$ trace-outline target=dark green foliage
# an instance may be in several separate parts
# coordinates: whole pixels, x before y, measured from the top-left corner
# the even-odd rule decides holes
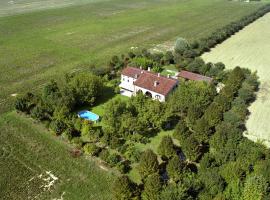
[[[174,131],[173,136],[175,139],[179,140],[180,144],[183,144],[184,143],[186,138],[190,136],[191,133],[189,132],[188,128],[185,123],[181,120],[180,120],[177,125]]]
[[[210,104],[213,98],[216,94],[216,91],[213,85],[210,85],[204,82],[195,82],[189,81],[191,82],[184,82],[180,83],[180,88],[179,86],[176,90],[170,97],[167,104],[169,109],[171,113],[174,113],[178,115],[182,115],[187,112],[189,108],[195,109],[201,112]]]
[[[158,147],[158,154],[167,158],[169,158],[176,154],[174,147],[173,141],[171,137],[169,136],[164,136],[161,141]]]
[[[121,160],[121,156],[119,154],[115,153],[111,153],[107,158],[105,161],[112,167],[117,165]]]
[[[107,149],[103,149],[100,153],[99,156],[101,159],[105,161],[108,160],[109,155],[110,157],[110,153]]]
[[[20,111],[24,112],[29,113],[31,109],[35,104],[34,99],[35,98],[34,94],[27,92],[29,93],[27,93],[23,96],[22,97],[18,97],[15,102],[15,108]]]
[[[128,146],[125,152],[125,154],[126,158],[132,162],[138,162],[140,158],[141,154],[141,152],[133,145],[129,145],[131,146]]]
[[[183,54],[184,52],[190,48],[190,46],[187,40],[183,38],[178,38],[176,41],[174,49],[175,53],[179,54]]]
[[[187,115],[185,119],[187,126],[192,129],[194,128],[194,125],[196,121],[197,120],[201,117],[202,113],[202,110],[195,107],[189,107],[187,113]]]
[[[80,137],[74,137],[71,141],[71,142],[75,147],[80,149],[83,145],[83,143]]]
[[[134,195],[134,191],[135,193],[136,188],[135,184],[131,182],[129,178],[126,176],[119,176],[114,182],[112,186],[112,196],[114,200],[131,200]]]
[[[93,105],[93,104],[100,95],[101,95],[104,88],[103,83],[100,77],[94,75],[89,73],[81,73],[76,75],[70,80],[69,84],[68,82],[70,88],[73,89],[73,90],[75,94],[77,104],[88,104]]]
[[[263,176],[259,175],[260,176],[251,176],[247,177],[246,181],[244,185],[242,197],[243,200],[260,200],[269,199],[270,196],[269,196],[268,192],[269,188],[269,184],[265,179]]]
[[[160,194],[162,187],[161,179],[159,174],[157,173],[156,173],[149,175],[145,180],[144,185],[144,189],[141,196],[142,198],[142,200],[160,200]]]
[[[223,115],[223,108],[217,104],[216,103],[212,103],[205,111],[204,116],[203,116],[206,121],[210,127],[214,127],[215,126],[219,123],[221,122]]]
[[[219,174],[217,169],[215,168],[210,169],[212,170],[208,170],[201,174],[200,173],[200,178],[204,184],[206,194],[203,195],[206,195],[210,198],[208,199],[213,199],[216,195],[224,190],[225,186],[225,182],[221,176]]]
[[[157,155],[151,150],[149,149],[142,153],[139,163],[138,168],[138,170],[142,178],[144,178],[150,175],[151,174],[157,173],[159,170],[159,166],[157,158]]]
[[[50,116],[46,113],[46,109],[39,105],[35,106],[31,111],[31,114],[30,114],[32,118],[39,120],[42,120],[50,118],[48,117]]]
[[[193,130],[194,128],[194,135],[200,143],[204,142],[204,143],[208,142],[209,138],[209,137],[211,134],[210,126],[207,120],[203,117],[204,118],[201,118],[196,121]]]
[[[116,165],[116,167],[122,174],[126,174],[130,169],[130,167],[129,163],[130,165],[129,161],[120,161],[122,162],[118,162]]]
[[[165,111],[165,105],[157,101],[153,101],[143,95],[137,95],[135,97],[131,98],[128,102],[119,100],[117,99],[109,102],[106,106],[106,112],[103,117],[103,121],[105,125],[105,132],[116,137],[121,138],[127,139],[139,137],[146,136],[161,129],[167,118]]]
[[[200,156],[202,152],[201,153],[201,148],[200,144],[196,138],[192,135],[188,137],[182,142],[184,143],[181,143],[181,147],[184,153],[187,158],[188,159],[192,161],[196,161]]]
[[[180,181],[183,176],[183,175],[185,168],[185,163],[180,159],[178,155],[176,155],[170,159],[167,165],[166,170],[170,179],[174,181]]]
[[[99,155],[98,154],[100,150],[101,149],[94,144],[92,143],[88,143],[84,145],[83,148],[83,149],[86,155],[87,154],[93,156]]]
[[[181,184],[179,184],[171,183],[162,190],[161,197],[162,200],[187,200],[192,199],[188,196],[187,192],[188,188],[187,188]]]
[[[202,73],[204,72],[200,69],[205,65],[205,61],[204,63],[203,59],[199,58],[195,58],[186,68],[187,70],[193,72],[198,73]]]
[[[65,123],[61,120],[56,119],[56,120],[51,121],[50,126],[51,130],[57,135],[60,135],[66,128],[67,127]]]
[[[163,57],[165,63],[164,64],[168,65],[169,64],[173,64],[174,62],[174,57],[172,52],[171,51],[167,51],[164,55],[164,59]]]

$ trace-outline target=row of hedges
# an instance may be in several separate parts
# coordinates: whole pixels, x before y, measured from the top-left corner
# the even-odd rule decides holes
[[[267,13],[270,12],[270,4],[267,4],[259,9],[253,13],[249,15],[244,17],[238,21],[230,23],[229,25],[223,26],[225,27],[219,29],[214,32],[209,36],[205,38],[200,39],[199,41],[195,41],[191,44],[191,48],[197,52],[199,56],[200,55],[209,50],[218,44],[222,43],[225,40],[234,34],[242,29],[249,24],[253,22]]]

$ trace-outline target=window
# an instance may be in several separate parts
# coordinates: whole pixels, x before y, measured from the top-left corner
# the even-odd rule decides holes
[[[161,96],[159,95],[155,95],[155,99],[160,100],[161,98]]]

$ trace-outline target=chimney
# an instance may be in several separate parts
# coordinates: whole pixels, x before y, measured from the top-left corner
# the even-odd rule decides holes
[[[135,74],[135,79],[139,78],[138,77],[138,74]]]
[[[154,87],[157,87],[158,83],[158,81],[154,81]]]
[[[169,75],[168,73],[167,78],[170,78],[170,74]]]
[[[144,72],[144,70],[142,70],[141,73],[142,75]]]
[[[142,66],[140,66],[141,71],[142,70]]]
[[[158,77],[160,77],[160,73],[158,73]]]
[[[149,73],[151,70],[151,68],[149,66],[148,69]]]

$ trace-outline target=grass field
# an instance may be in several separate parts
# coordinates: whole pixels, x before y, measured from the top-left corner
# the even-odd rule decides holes
[[[98,2],[107,1],[105,0],[60,0],[62,1],[56,0],[1,0],[0,3],[0,16],[5,16],[23,13],[31,12],[39,10],[50,9],[54,9],[68,6],[85,4],[87,3]]]
[[[103,64],[109,60],[112,55],[126,52],[133,46],[150,47],[170,41],[174,41],[177,36],[181,36],[191,40],[205,36],[217,29],[250,13],[260,7],[264,3],[248,3],[219,0],[194,0],[190,1],[178,0],[151,0],[147,1],[141,0],[132,1],[120,0],[108,0],[106,1],[93,1],[89,4],[79,5],[55,9],[51,9],[0,18],[0,96],[0,112],[9,110],[13,99],[11,95],[38,88],[45,82],[64,73],[88,68],[90,63]],[[23,2],[30,2],[25,0]]]
[[[19,115],[13,112],[1,116],[0,121],[1,132],[0,133],[0,169],[1,173],[0,180],[0,193],[1,199],[11,200],[16,199],[60,199],[61,195],[66,199],[89,199],[98,200],[110,199],[110,186],[113,175],[98,168],[94,162],[83,158],[73,158],[69,153],[70,147],[60,140],[57,140],[44,129],[43,126],[29,119]],[[56,177],[58,178],[49,187],[49,183]],[[49,180],[44,179],[49,178]]]
[[[257,72],[261,82],[260,89],[257,95],[257,100],[251,105],[250,110],[251,114],[246,124],[249,138],[256,141],[257,139],[265,141],[265,144],[270,147],[270,74],[270,66],[269,68],[270,60],[270,41],[269,43],[270,35],[270,13],[248,26],[234,36],[215,48],[209,53],[204,54],[203,57],[206,61],[218,62],[220,61],[226,64],[229,69],[238,66],[245,67]]]

